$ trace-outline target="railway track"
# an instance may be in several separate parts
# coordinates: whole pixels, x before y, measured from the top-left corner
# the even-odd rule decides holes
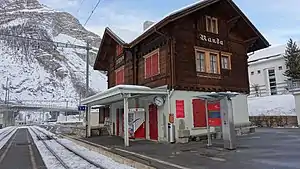
[[[54,144],[56,144],[60,146],[59,150],[62,151],[67,151],[80,159],[90,165],[85,168],[91,169],[94,168],[101,169],[105,169],[107,168],[103,167],[97,163],[94,162],[89,159],[88,158],[73,150],[67,146],[65,145],[52,135],[47,134],[47,133],[40,129],[35,127],[30,127],[30,130],[35,134],[38,139],[38,140],[42,141],[42,142],[47,149],[57,160],[63,168],[68,169],[72,169],[74,168],[73,165],[70,165],[70,161],[69,163],[64,157],[62,157],[61,153],[58,153],[55,149],[55,147],[51,146],[50,143],[53,145]],[[82,164],[84,162],[75,161],[78,163]],[[72,158],[73,160],[76,158]]]
[[[0,134],[0,141],[2,141],[4,139],[15,130],[17,129],[15,128],[11,128],[13,129],[8,129],[4,131],[1,133]]]

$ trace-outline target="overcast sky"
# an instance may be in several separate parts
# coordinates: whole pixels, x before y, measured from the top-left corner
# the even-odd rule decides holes
[[[101,0],[97,9],[92,16],[86,27],[90,30],[102,36],[105,27],[108,26],[118,30],[123,36],[133,36],[140,33],[142,30],[142,25],[145,20],[149,20],[156,21],[172,11],[197,1],[199,0]],[[276,4],[273,0],[233,0],[267,39],[272,45],[284,44],[290,38],[296,40],[300,39],[300,26],[299,22],[300,18],[300,12],[299,8],[300,2],[299,0],[275,0]],[[85,22],[95,5],[97,4],[98,0],[39,0],[44,4],[55,9],[68,12],[72,14],[79,19],[82,24]]]

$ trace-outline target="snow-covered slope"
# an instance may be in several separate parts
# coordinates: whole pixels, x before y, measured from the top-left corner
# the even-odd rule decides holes
[[[0,100],[4,100],[5,86],[7,77],[9,78],[10,84],[10,100],[63,100],[67,99],[76,103],[79,98],[79,93],[85,94],[85,83],[86,49],[59,48],[55,48],[54,41],[86,46],[86,42],[90,42],[94,49],[98,47],[101,40],[99,36],[93,33],[88,31],[80,24],[78,20],[68,13],[56,11],[42,5],[36,0],[0,0],[0,7],[0,79]],[[103,73],[96,71],[90,66],[90,89],[91,93],[98,92],[107,88],[106,77]],[[90,51],[90,65],[93,65],[94,60],[96,56],[95,51]],[[17,38],[14,36],[21,36],[29,39]],[[31,39],[41,39],[45,41],[29,40]]]
[[[288,95],[277,95],[262,97],[249,98],[248,101],[248,106],[249,116],[296,116],[294,96],[290,94]]]

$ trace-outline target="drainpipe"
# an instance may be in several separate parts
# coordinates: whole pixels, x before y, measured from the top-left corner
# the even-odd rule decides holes
[[[170,90],[168,90],[168,110],[169,114],[173,114],[171,112],[171,101],[170,100],[172,95],[174,91],[174,89]]]
[[[170,70],[171,85],[170,85],[172,89],[174,84],[174,79],[173,77],[174,73],[174,69],[173,64],[174,66],[173,59],[173,42],[171,37],[166,35],[163,33],[158,31],[156,27],[154,27],[154,31],[160,35],[165,37],[167,39],[171,41],[169,41],[170,49],[170,64],[171,72]]]

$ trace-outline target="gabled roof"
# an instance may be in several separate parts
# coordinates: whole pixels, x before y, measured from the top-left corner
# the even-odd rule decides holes
[[[224,0],[201,0],[197,2],[189,5],[180,9],[174,11],[170,13],[157,22],[152,25],[147,29],[140,34],[135,37],[130,38],[126,38],[126,41],[118,35],[111,29],[107,27],[104,32],[103,38],[98,52],[98,56],[101,51],[101,50],[106,33],[107,34],[112,37],[115,41],[121,45],[129,47],[133,47],[141,41],[146,38],[152,34],[157,30],[161,28],[169,23],[185,16],[192,13],[221,1],[226,1]],[[268,42],[256,28],[250,21],[243,13],[235,4],[232,0],[226,0],[240,15],[243,20],[248,24],[250,28],[254,31],[258,38],[259,47],[255,47],[251,48],[248,52],[250,52],[266,47],[270,46]]]
[[[106,30],[110,30],[108,31],[117,39],[124,44],[128,44],[129,46],[133,46],[135,45],[142,40],[150,35],[156,30],[171,22],[189,14],[213,4],[217,3],[218,2],[222,0],[201,0],[197,2],[184,7],[174,11],[168,14],[160,20],[152,25],[147,29],[144,31],[139,35],[130,39],[127,38],[127,41],[124,41],[124,38],[120,37],[109,28],[107,26]],[[270,46],[268,42],[256,28],[250,21],[243,13],[235,4],[232,0],[227,0],[232,6],[242,17],[245,21],[255,32],[266,47]]]
[[[287,45],[285,44],[281,45],[273,46],[257,51],[253,53],[255,54],[249,55],[248,62],[254,62],[262,60],[264,60],[276,57],[282,57],[284,56]],[[296,42],[299,47],[300,45],[300,41],[299,41],[297,42]]]

